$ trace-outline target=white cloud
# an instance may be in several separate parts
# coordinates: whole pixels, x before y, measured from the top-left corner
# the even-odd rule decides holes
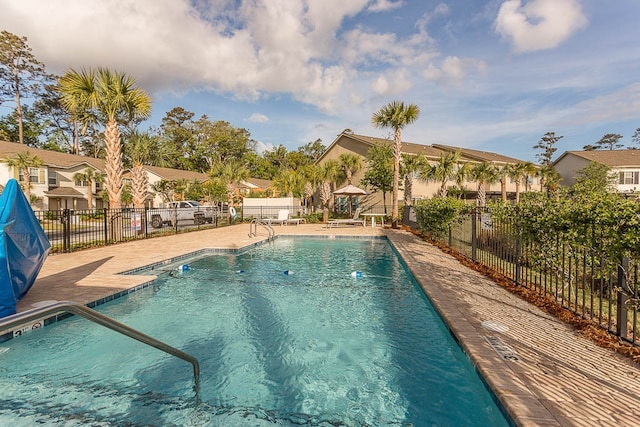
[[[513,43],[514,49],[518,52],[526,52],[547,49],[556,47],[576,32],[587,25],[587,20],[582,11],[581,6],[578,0],[530,0],[524,6],[521,0],[509,0],[502,3],[495,21],[495,30]]]
[[[409,90],[412,86],[408,71],[405,69],[398,69],[379,76],[371,85],[372,90],[378,95],[383,96],[391,96],[400,94]]]
[[[368,7],[369,12],[384,12],[402,7],[406,3],[401,0],[396,1],[384,0],[376,0],[373,4]]]
[[[484,75],[487,68],[486,62],[471,58],[462,58],[455,56],[449,56],[444,59],[440,68],[431,63],[423,73],[425,79],[453,85],[457,86],[461,85],[470,72],[476,73]]]
[[[250,117],[246,119],[248,122],[257,123],[265,123],[269,121],[269,119],[266,115],[259,113],[252,113]]]
[[[43,3],[39,0],[0,0],[0,27],[19,35],[26,36],[37,57],[53,72],[61,73],[70,68],[103,66],[124,71],[136,77],[141,86],[152,93],[203,90],[229,94],[238,99],[253,100],[272,94],[284,93],[326,111],[332,111],[337,104],[348,75],[355,75],[352,69],[346,69],[334,55],[340,42],[338,34],[344,19],[365,11],[368,0],[307,2],[301,0],[282,2],[258,0],[239,3],[224,0],[122,0],[116,9],[110,0],[52,0]]]
[[[640,120],[640,83],[635,83],[608,94],[592,98],[578,103],[563,113],[558,120],[564,124],[575,125],[590,125],[595,123],[610,122],[620,122],[628,120]]]
[[[261,141],[256,141],[256,144],[255,149],[257,153],[261,155],[266,152],[269,152],[274,150],[274,145],[270,143],[265,143]]]

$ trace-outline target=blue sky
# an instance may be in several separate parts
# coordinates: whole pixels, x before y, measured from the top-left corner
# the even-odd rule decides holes
[[[61,73],[69,68],[104,66],[130,73],[153,98],[153,117],[141,127],[157,126],[168,110],[178,106],[215,120],[225,120],[248,129],[261,148],[269,148],[281,144],[291,150],[320,137],[328,146],[345,127],[362,134],[386,138],[389,132],[371,127],[370,115],[391,100],[400,100],[420,106],[420,119],[403,131],[404,140],[422,144],[437,143],[496,152],[525,160],[536,160],[533,146],[547,130],[565,137],[558,142],[558,154],[597,142],[606,132],[623,134],[622,142],[629,146],[634,129],[640,128],[640,31],[637,24],[640,8],[639,0],[448,0],[151,0],[0,0],[0,28],[28,38],[28,43],[50,72]]]

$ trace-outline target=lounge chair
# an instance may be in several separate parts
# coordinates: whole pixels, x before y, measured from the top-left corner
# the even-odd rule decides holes
[[[354,213],[353,218],[343,219],[332,219],[327,222],[327,227],[329,228],[341,225],[361,225],[364,227],[365,223],[365,219],[360,219],[361,208],[357,208]]]
[[[289,218],[289,211],[286,209],[281,209],[283,210],[279,210],[278,217],[279,218],[267,218],[264,220],[270,224],[277,224],[284,225]]]

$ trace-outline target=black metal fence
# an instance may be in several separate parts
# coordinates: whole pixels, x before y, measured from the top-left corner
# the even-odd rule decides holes
[[[142,209],[133,209],[69,210],[34,211],[52,246],[51,253],[67,253],[87,248],[107,245],[116,243],[221,226],[229,224],[229,214],[218,209],[204,207],[196,209],[188,210],[164,208]]]
[[[599,325],[623,340],[639,346],[637,334],[639,330],[638,266],[640,260],[625,258],[621,260],[607,260],[605,248],[587,247],[571,243],[560,234],[545,243],[526,241],[522,238],[515,223],[493,219],[490,212],[474,210],[457,225],[450,229],[448,245],[459,252],[509,278],[519,285],[554,299],[564,308]]]

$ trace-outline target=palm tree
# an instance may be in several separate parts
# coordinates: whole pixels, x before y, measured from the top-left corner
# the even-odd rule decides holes
[[[404,202],[406,206],[411,206],[413,203],[413,196],[412,192],[414,179],[416,176],[421,177],[420,172],[424,169],[424,165],[428,164],[426,159],[422,154],[416,155],[402,154],[402,174],[404,177]]]
[[[472,166],[471,175],[478,183],[477,204],[480,207],[486,207],[486,186],[489,186],[497,181],[499,176],[496,168],[490,162],[483,162]]]
[[[352,184],[352,178],[353,174],[359,171],[362,167],[361,158],[359,155],[352,153],[345,153],[340,155],[338,160],[340,165],[344,172],[347,180],[347,184]]]
[[[460,160],[461,155],[459,151],[454,152],[445,152],[441,154],[436,164],[432,168],[430,174],[433,180],[440,183],[439,197],[447,197],[447,183],[450,181],[455,179],[459,169],[458,165]]]
[[[406,126],[416,121],[419,115],[420,111],[419,107],[414,104],[409,104],[405,105],[402,101],[392,101],[377,112],[372,115],[372,124],[378,128],[392,128],[394,131],[394,153],[393,186],[392,192],[393,196],[392,205],[392,228],[398,228],[398,200],[399,188],[400,162],[402,147],[401,130]]]
[[[524,165],[523,170],[524,168],[525,190],[527,193],[530,189],[530,185],[531,181],[528,179],[531,177],[537,176],[538,174],[538,168],[534,163],[530,162],[525,162]]]
[[[304,191],[305,178],[302,174],[293,170],[289,169],[280,173],[273,181],[274,186],[281,194],[285,194],[289,197],[300,196]]]
[[[215,182],[224,185],[227,191],[227,199],[229,208],[233,207],[233,201],[238,182],[247,179],[249,176],[249,170],[241,161],[234,159],[223,162],[221,161],[216,161],[213,165],[209,173],[210,178]],[[229,213],[229,220],[231,223],[231,213]]]
[[[507,202],[508,198],[507,197],[507,179],[511,176],[511,172],[513,165],[509,164],[505,164],[497,168],[499,179],[501,186],[501,197],[503,202]]]
[[[90,210],[94,209],[93,204],[93,183],[97,183],[105,181],[103,175],[92,168],[86,168],[84,172],[79,172],[73,175],[73,180],[76,182],[83,182],[83,181],[87,183],[87,199],[88,209]]]
[[[519,203],[520,198],[521,186],[524,180],[525,184],[525,191],[527,187],[528,176],[536,172],[535,164],[534,166],[531,162],[521,162],[511,166],[511,177],[515,180],[516,192],[516,203]]]
[[[144,169],[144,165],[169,166],[168,160],[171,156],[168,152],[169,146],[165,144],[161,144],[158,138],[151,135],[147,132],[142,132],[134,131],[127,135],[124,147],[124,152],[125,160],[131,165],[130,169],[131,177],[131,192],[134,208],[139,209],[144,208],[148,194],[148,190],[149,186],[148,177]]]
[[[457,169],[454,178],[456,185],[460,191],[460,197],[465,198],[466,188],[465,183],[470,175],[471,167],[471,163],[458,163]]]
[[[320,197],[323,209],[323,222],[327,223],[329,214],[329,203],[332,197],[332,191],[335,190],[335,182],[340,174],[340,169],[339,162],[336,160],[332,159],[325,162],[320,173],[321,178],[320,193]]]
[[[149,117],[151,110],[151,99],[143,90],[134,87],[135,83],[134,79],[123,73],[112,71],[105,68],[99,68],[95,71],[83,69],[79,71],[72,69],[64,74],[59,81],[59,88],[62,103],[70,113],[77,114],[81,111],[89,111],[96,112],[105,125],[106,161],[106,183],[109,200],[109,208],[118,209],[122,207],[122,176],[123,172],[121,135],[118,122],[125,120],[129,122]],[[82,117],[91,116],[83,113]]]
[[[37,155],[33,155],[27,150],[15,154],[12,158],[7,159],[7,166],[14,168],[22,172],[24,181],[23,188],[27,200],[31,203],[31,183],[30,168],[36,168],[42,165],[42,160]]]

